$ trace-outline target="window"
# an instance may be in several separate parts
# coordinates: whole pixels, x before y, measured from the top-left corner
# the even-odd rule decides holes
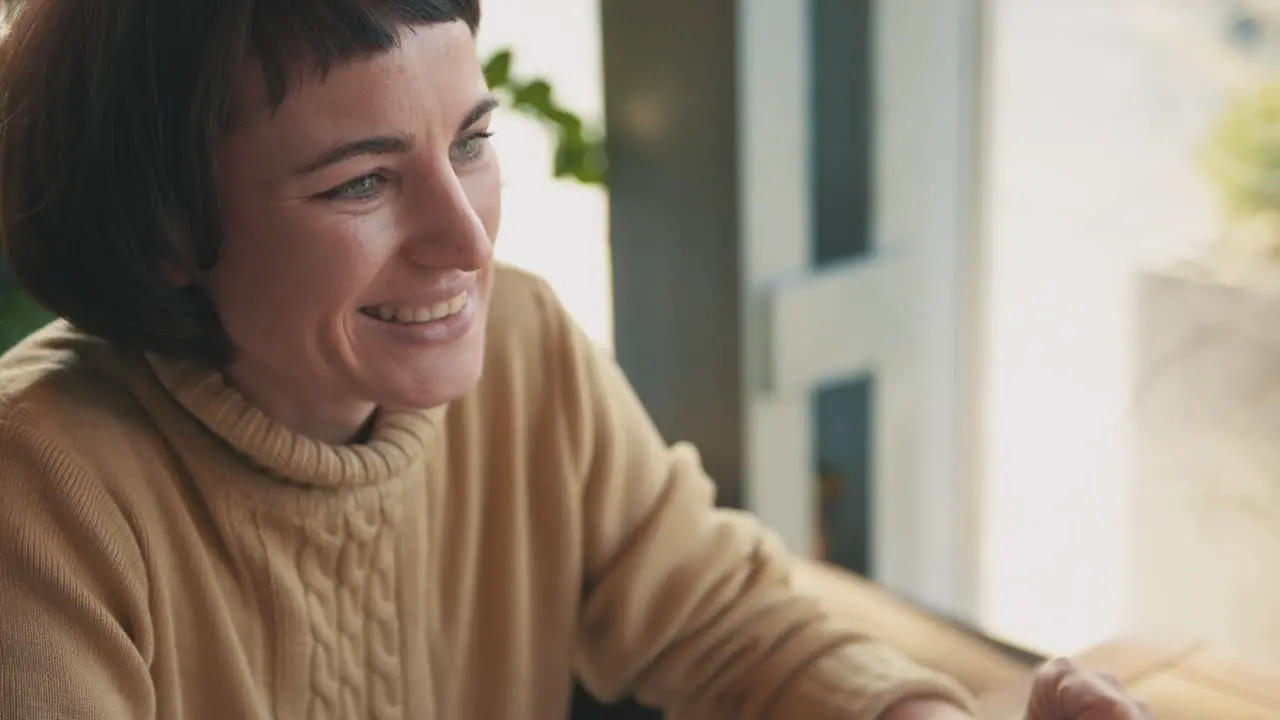
[[[1268,129],[1264,109],[1247,105],[1277,66],[1280,3],[1219,0],[991,0],[989,7],[988,137],[982,366],[982,618],[992,630],[1052,651],[1070,651],[1124,630],[1189,633],[1241,651],[1280,657],[1280,584],[1274,571],[1280,556],[1280,461],[1271,449],[1280,413],[1270,388],[1280,387],[1279,303],[1267,297],[1277,291],[1275,210],[1225,215],[1220,190],[1232,183],[1235,197],[1270,199],[1280,168],[1266,165],[1280,147],[1280,124]],[[1226,113],[1237,107],[1246,117],[1224,142],[1211,142]]]

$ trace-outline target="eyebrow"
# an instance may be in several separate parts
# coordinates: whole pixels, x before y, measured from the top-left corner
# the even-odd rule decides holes
[[[476,123],[492,112],[500,106],[500,100],[494,95],[488,95],[473,106],[464,117],[457,130],[458,134],[465,132],[468,128]]]
[[[409,135],[396,134],[371,136],[337,144],[297,169],[296,173],[300,175],[310,174],[353,157],[364,155],[386,155],[406,152],[412,148],[415,142],[413,137]],[[471,108],[462,119],[457,132],[460,134],[479,121],[498,107],[500,103],[496,96],[488,95]]]
[[[338,144],[328,149],[312,160],[297,169],[296,173],[300,175],[310,174],[350,158],[363,155],[383,155],[407,152],[414,144],[413,137],[402,135],[384,135],[367,137]]]

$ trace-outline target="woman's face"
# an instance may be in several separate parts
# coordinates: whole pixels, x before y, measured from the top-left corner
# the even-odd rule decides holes
[[[256,66],[246,68],[236,96],[237,120],[215,156],[225,231],[221,258],[210,279],[210,293],[236,353],[228,374],[234,384],[269,415],[298,431],[333,442],[350,440],[377,406],[424,408],[446,403],[466,393],[479,377],[484,353],[484,332],[493,277],[492,252],[500,214],[500,172],[486,135],[493,106],[468,26],[458,22],[406,28],[394,50],[338,66],[322,78],[314,72],[298,77],[277,110],[269,107],[265,82]]]

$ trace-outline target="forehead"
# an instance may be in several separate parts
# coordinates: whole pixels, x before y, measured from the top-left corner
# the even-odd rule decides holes
[[[252,59],[242,65],[234,89],[231,135],[260,134],[273,129],[303,141],[309,136],[412,121],[424,133],[456,123],[487,90],[472,33],[464,21],[401,27],[393,47],[355,57],[324,69],[306,60],[297,60],[289,69],[289,80],[278,102],[274,102],[268,77],[261,64]]]

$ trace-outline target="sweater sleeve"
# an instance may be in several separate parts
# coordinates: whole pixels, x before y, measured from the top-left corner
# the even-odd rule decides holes
[[[583,518],[585,593],[580,619],[576,669],[590,692],[607,701],[632,693],[643,703],[664,709],[673,718],[725,719],[800,718],[807,720],[871,720],[899,700],[917,696],[942,698],[971,709],[971,698],[954,680],[918,666],[886,646],[838,626],[815,601],[793,589],[787,553],[772,534],[747,514],[714,508],[714,487],[691,446],[666,446],[617,364],[593,346],[568,318],[562,318],[562,357],[558,365],[567,386],[561,389],[569,399],[563,425],[571,429],[578,465]]]
[[[148,669],[150,635],[144,566],[140,549],[118,504],[41,434],[15,422],[0,424],[0,593],[0,720],[27,718],[73,718],[83,720],[147,719],[155,716],[154,696]]]

